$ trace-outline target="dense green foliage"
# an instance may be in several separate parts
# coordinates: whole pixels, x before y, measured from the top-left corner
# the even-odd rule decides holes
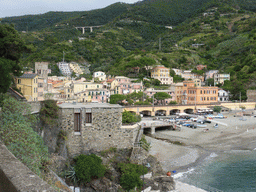
[[[242,100],[246,100],[246,90],[255,86],[256,75],[255,71],[256,47],[256,32],[255,1],[249,0],[178,0],[144,0],[132,5],[117,3],[103,9],[80,13],[71,17],[65,16],[57,22],[52,23],[58,27],[49,28],[36,32],[23,33],[22,37],[32,52],[23,54],[21,62],[24,66],[33,67],[35,61],[49,61],[53,70],[56,63],[62,60],[64,50],[66,61],[75,61],[85,66],[90,65],[91,72],[100,70],[112,75],[124,75],[141,79],[150,77],[150,70],[145,66],[163,65],[169,68],[177,68],[185,70],[191,69],[198,74],[202,74],[208,70],[218,70],[222,73],[230,73],[231,77],[230,84],[218,85],[231,92],[231,100],[238,100],[241,92]],[[79,23],[86,25],[104,25],[99,28],[95,28],[93,34],[88,31],[84,34],[74,28]],[[202,71],[194,71],[197,64],[207,65],[207,69]],[[176,83],[182,81],[182,77],[175,75],[172,70],[170,74]],[[144,82],[145,87],[157,86],[157,82]],[[208,85],[212,85],[212,79],[208,81]],[[12,18],[3,18],[4,22]],[[139,66],[139,72],[133,69]],[[172,25],[172,29],[164,28]],[[43,19],[48,14],[41,15]],[[197,47],[192,44],[201,45]],[[17,18],[15,22],[19,22]]]
[[[43,123],[49,125],[56,125],[57,123],[58,115],[58,111],[59,107],[57,105],[56,101],[52,100],[44,100],[42,103],[42,108],[40,110],[40,117]]]
[[[125,110],[122,114],[122,123],[125,124],[135,123],[141,121],[141,117],[140,115],[136,115],[136,114]]]
[[[219,113],[221,112],[221,107],[219,106],[214,106],[213,111]]]
[[[99,178],[104,176],[106,170],[105,166],[101,164],[102,162],[101,158],[97,156],[94,154],[88,155],[84,155],[82,154],[75,158],[76,163],[75,166],[75,171],[77,178],[81,181],[86,182],[90,182],[92,178]]]
[[[140,188],[142,187],[143,183],[141,179],[140,180],[140,176],[147,173],[148,172],[147,168],[142,165],[133,164],[127,163],[129,164],[121,163],[118,165],[120,169],[122,174],[120,179],[120,183],[123,188],[128,191],[135,188],[135,187]]]
[[[113,94],[115,95],[111,95],[110,98],[110,104],[122,104],[122,101],[127,98],[126,97],[125,95],[117,94]]]
[[[20,38],[20,36],[16,30],[12,26],[5,24],[1,24],[0,22],[0,77],[0,94],[2,93],[6,93],[11,83],[12,79],[12,75],[20,75],[21,69],[21,68],[18,62],[25,47],[24,41]]]
[[[151,149],[151,144],[148,142],[147,141],[145,137],[145,135],[142,135],[140,142],[140,144],[143,149],[147,151],[149,151],[150,147]]]
[[[164,92],[158,92],[154,94],[154,98],[159,101],[163,104],[163,101],[166,99],[171,98],[171,97],[168,93]]]
[[[37,133],[33,131],[32,126],[36,120],[34,116],[30,114],[30,109],[28,103],[19,102],[10,97],[3,100],[3,104],[2,111],[0,114],[0,124],[1,122],[0,131],[0,138],[11,152],[22,162],[28,166],[31,170],[40,175],[41,169],[43,165],[48,159],[48,148],[44,144],[43,140]]]

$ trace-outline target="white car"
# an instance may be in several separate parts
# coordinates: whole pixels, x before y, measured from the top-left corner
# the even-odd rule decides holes
[[[191,121],[196,122],[198,119],[199,118],[190,118]]]

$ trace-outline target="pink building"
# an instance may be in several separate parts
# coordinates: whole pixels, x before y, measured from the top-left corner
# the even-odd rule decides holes
[[[124,82],[124,84],[128,83],[132,83],[131,82],[130,78],[123,76],[116,76],[115,78],[119,84],[123,84]]]
[[[165,99],[164,103],[167,104],[171,101],[175,101],[175,92],[171,90],[156,90],[153,88],[149,88],[145,90],[144,93],[151,98],[153,98],[153,95],[159,92],[163,92],[167,93],[172,97],[168,99]]]

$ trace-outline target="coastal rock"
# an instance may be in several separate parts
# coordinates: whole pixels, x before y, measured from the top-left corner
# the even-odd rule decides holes
[[[153,177],[155,176],[164,175],[165,173],[162,168],[161,164],[160,163],[157,159],[157,158],[151,155],[149,155],[144,161],[150,165],[150,167],[148,169],[149,172],[152,172]]]
[[[154,178],[154,186],[151,188],[154,190],[160,190],[161,192],[165,192],[173,190],[175,190],[175,183],[173,179],[173,177],[167,176],[162,176]]]

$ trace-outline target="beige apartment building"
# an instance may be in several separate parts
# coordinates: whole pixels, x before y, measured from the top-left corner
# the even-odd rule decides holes
[[[165,84],[169,85],[173,83],[173,79],[170,75],[170,70],[167,68],[161,65],[159,65],[155,67],[151,70],[151,78],[157,79],[162,83],[160,84]]]

